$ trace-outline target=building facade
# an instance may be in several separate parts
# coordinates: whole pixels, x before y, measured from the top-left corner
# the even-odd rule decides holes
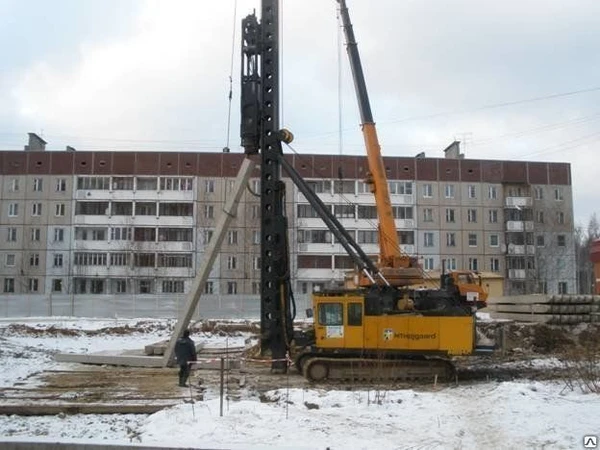
[[[36,150],[0,152],[0,295],[37,295],[108,296],[185,294],[190,288],[216,220],[229,194],[244,156],[230,153],[43,151],[43,147]],[[570,165],[562,163],[468,160],[446,151],[446,158],[384,158],[400,242],[404,251],[420,258],[425,271],[436,277],[442,269],[472,269],[504,277],[505,295],[537,292],[574,293],[576,288]],[[366,157],[331,155],[292,155],[288,159],[369,255],[378,255],[377,219],[374,198],[364,180],[368,171]],[[296,187],[286,178],[293,283],[300,295],[341,282],[344,274],[353,264]],[[258,295],[260,279],[260,230],[259,169],[245,193],[205,288],[206,294]]]

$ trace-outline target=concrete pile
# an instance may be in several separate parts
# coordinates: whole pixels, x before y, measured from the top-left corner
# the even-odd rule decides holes
[[[528,295],[489,298],[487,302],[489,311],[492,318],[501,319],[506,319],[524,322],[534,322],[558,325],[576,325],[582,323],[600,323],[600,295],[564,295],[532,294]]]

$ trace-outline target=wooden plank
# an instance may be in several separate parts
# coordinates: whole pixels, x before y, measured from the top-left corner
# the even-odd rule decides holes
[[[0,404],[0,415],[15,415],[28,416],[55,415],[60,413],[71,414],[152,414],[166,408],[179,404],[181,402],[174,402],[171,404],[141,404],[137,405],[131,404],[71,404],[41,405],[38,403],[11,405],[7,404]]]

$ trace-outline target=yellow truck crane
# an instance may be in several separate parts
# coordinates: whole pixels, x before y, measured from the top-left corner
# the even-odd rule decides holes
[[[359,106],[370,174],[368,179],[375,197],[379,223],[380,256],[377,264],[371,260],[283,155],[282,144],[291,142],[292,134],[279,128],[278,111],[278,0],[263,0],[261,23],[254,14],[244,18],[242,38],[242,115],[241,138],[247,155],[261,154],[261,348],[263,355],[271,355],[273,372],[284,372],[294,339],[296,346],[295,364],[299,371],[310,381],[358,379],[409,379],[451,375],[453,367],[448,357],[455,355],[469,355],[475,351],[475,312],[477,305],[486,299],[480,285],[461,286],[460,277],[444,273],[439,289],[415,289],[410,286],[422,283],[425,276],[416,259],[400,251],[387,180],[358,51],[345,0],[339,0],[341,14]],[[284,205],[285,187],[280,178],[282,170],[286,172],[352,259],[356,267],[355,286],[326,290],[313,294],[314,327],[308,332],[294,334],[292,326],[295,312],[290,276],[287,224]]]

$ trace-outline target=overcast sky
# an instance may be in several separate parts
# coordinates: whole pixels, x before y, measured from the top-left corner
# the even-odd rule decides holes
[[[502,1],[456,0],[347,0],[359,47],[384,155],[407,157],[424,150],[428,156],[442,157],[442,149],[457,138],[468,158],[562,161],[572,163],[576,221],[585,225],[593,211],[600,213],[598,147],[600,143],[600,2],[596,0],[506,0]],[[220,151],[228,142],[228,98],[230,68],[233,54],[233,101],[230,138],[231,151],[239,151],[239,25],[242,17],[260,7],[260,1],[242,0],[235,1],[181,0],[0,0],[0,149],[22,149],[29,131],[40,133],[49,143],[48,149],[64,149],[67,144],[82,150],[179,150]],[[299,153],[364,154],[359,126],[359,118],[345,51],[341,46],[335,0],[284,0],[282,7],[282,123],[295,133],[294,149]]]

